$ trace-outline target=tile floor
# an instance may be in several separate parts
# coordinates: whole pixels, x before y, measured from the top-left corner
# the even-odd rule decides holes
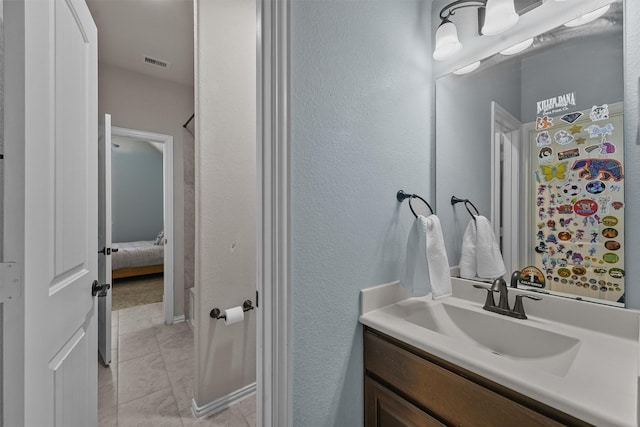
[[[199,420],[192,419],[191,410],[191,400],[193,396],[194,357],[193,346],[193,334],[189,326],[184,322],[168,326],[163,323],[163,303],[155,303],[112,312],[112,364],[108,367],[98,364],[99,375],[98,408],[99,426],[138,427],[148,426],[157,427],[187,427],[196,426],[219,427],[256,427],[255,396],[248,398],[213,416]]]

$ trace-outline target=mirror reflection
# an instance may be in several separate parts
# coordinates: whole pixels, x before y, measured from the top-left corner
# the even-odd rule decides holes
[[[622,0],[612,3],[606,14],[584,26],[562,26],[521,43],[519,47],[485,59],[465,75],[450,74],[436,80],[436,176],[437,202],[450,264],[456,265],[461,256],[463,234],[471,218],[462,205],[452,206],[449,201],[452,195],[471,200],[481,214],[489,218],[500,245],[508,276],[515,270],[522,270],[521,284],[535,290],[615,305],[624,306],[625,272],[624,257],[623,50]]]

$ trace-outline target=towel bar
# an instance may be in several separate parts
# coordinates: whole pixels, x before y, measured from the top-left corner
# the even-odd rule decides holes
[[[461,199],[455,196],[451,196],[451,204],[454,205],[458,203],[464,203],[466,209],[474,220],[475,222],[476,216],[480,215],[478,210],[472,202],[468,199]],[[469,205],[471,205],[475,211],[475,215],[469,208]]]
[[[435,214],[432,208],[428,202],[417,194],[410,194],[406,193],[402,190],[399,190],[396,195],[396,199],[400,202],[401,202],[408,198],[409,199],[409,203],[410,209],[416,219],[418,216],[414,210],[412,205],[411,202],[414,198],[418,198],[419,199],[424,203],[425,203],[429,210],[430,210],[431,214]]]

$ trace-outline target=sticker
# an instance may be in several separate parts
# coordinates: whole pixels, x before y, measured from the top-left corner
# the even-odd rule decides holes
[[[624,277],[625,276],[625,272],[623,269],[617,268],[613,268],[609,270],[609,275],[613,278],[620,279]]]
[[[611,206],[616,210],[617,210],[621,209],[624,205],[624,203],[619,201],[615,201],[611,203]]]
[[[616,184],[612,184],[610,187],[610,191],[613,192],[620,192],[622,188],[621,185]]]
[[[572,124],[580,118],[584,114],[581,112],[573,112],[575,113],[570,113],[563,116],[559,119],[567,123]]]
[[[605,226],[610,227],[617,225],[619,221],[618,220],[616,217],[612,216],[607,216],[602,219],[602,222]]]
[[[550,145],[552,141],[550,135],[548,131],[544,131],[539,133],[538,133],[536,137],[536,143],[538,147],[547,146],[545,145]]]
[[[581,192],[582,194],[582,188],[576,183],[570,182],[562,186],[562,191],[565,196],[569,197],[573,197],[578,196]]]
[[[557,244],[557,240],[555,234],[552,233],[548,235],[546,239],[546,242],[549,243]],[[548,249],[553,250],[553,248],[551,247]]]
[[[558,160],[560,161],[575,157],[579,157],[580,156],[580,152],[578,148],[574,148],[576,149],[572,149],[564,151],[558,153]]]
[[[586,187],[586,191],[592,194],[599,194],[605,191],[606,187],[605,183],[601,181],[592,181],[588,183],[587,183],[585,189]]]
[[[563,215],[572,214],[573,212],[573,205],[569,204],[565,204],[557,207],[557,210],[558,214]]]
[[[603,260],[608,263],[610,264],[617,263],[619,260],[619,256],[613,253],[607,253],[603,255]]]
[[[585,152],[590,153],[599,149],[601,149],[601,148],[600,144],[595,144],[597,145],[592,145],[585,148],[584,149]]]
[[[600,179],[604,181],[611,179],[618,181],[622,180],[624,176],[622,166],[619,160],[607,159],[589,158],[589,159],[576,160],[571,169],[574,170],[580,170],[578,177],[590,180]]]
[[[619,242],[611,240],[610,240],[606,242],[605,243],[604,245],[607,250],[616,251],[620,249],[621,248],[621,244]]]
[[[595,214],[598,210],[598,204],[594,201],[590,199],[581,199],[575,203],[573,208],[574,212],[578,215],[587,217]]]
[[[605,127],[601,127],[597,125],[592,125],[585,129],[589,134],[590,138],[595,138],[599,136],[604,137],[612,134],[613,130],[615,129],[613,125],[608,123]]]
[[[598,198],[598,202],[600,206],[600,213],[604,214],[608,214],[609,212],[609,203],[611,202],[612,196],[599,196]]]
[[[585,267],[579,266],[574,266],[572,269],[573,274],[577,275],[578,276],[583,276],[585,275],[587,271]]]
[[[563,241],[567,241],[571,239],[571,233],[564,231],[559,233],[558,234],[558,238]]]
[[[577,145],[581,145],[585,143],[586,142],[586,138],[582,137],[578,137],[580,138],[576,138],[575,140],[577,144]]]
[[[599,121],[609,119],[609,111],[608,104],[604,104],[601,106],[593,106],[590,115],[591,120],[594,121]]]
[[[573,138],[572,134],[565,130],[559,130],[561,131],[556,132],[554,136],[555,141],[559,144],[561,145],[565,145],[569,144],[574,141],[574,136]]]
[[[616,146],[612,143],[609,141],[604,140],[599,146],[600,150],[600,154],[605,155],[610,154],[614,154],[616,151]]]
[[[533,266],[529,266],[524,268],[520,273],[519,282],[522,286],[523,285],[539,288],[545,288],[545,279],[543,274],[541,270]]]
[[[593,272],[599,276],[603,276],[608,273],[606,268],[602,268],[598,267],[593,269]],[[604,284],[604,280],[603,279],[602,284]]]
[[[567,161],[559,163],[552,165],[541,165],[540,168],[541,171],[544,176],[545,182],[549,182],[556,178],[563,181],[566,179]]]
[[[619,234],[617,230],[613,228],[606,228],[602,230],[602,234],[605,238],[612,239],[618,237],[618,233]]]
[[[575,264],[581,264],[584,260],[583,256],[580,253],[574,252],[571,257],[571,261]]]
[[[549,163],[554,160],[553,159],[553,149],[549,147],[543,147],[539,152],[538,156],[539,160],[539,163],[543,164],[544,163]]]
[[[538,117],[536,121],[536,130],[543,130],[549,128],[553,126],[553,118],[547,117],[549,116],[546,116],[542,117]]]
[[[576,125],[574,125],[569,128],[569,132],[573,135],[581,132],[582,130],[582,126]]]

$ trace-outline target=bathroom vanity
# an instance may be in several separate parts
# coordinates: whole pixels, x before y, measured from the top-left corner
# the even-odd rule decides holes
[[[430,426],[456,425],[479,426],[588,426],[589,424],[511,390],[474,373],[371,329],[364,328],[365,406],[365,426],[377,427],[405,425],[403,420],[410,420],[413,425]]]
[[[366,426],[430,425],[507,426],[550,426],[559,425],[636,426],[638,374],[638,312],[547,295],[540,301],[525,301],[528,319],[520,320],[482,310],[485,292],[472,286],[476,282],[453,278],[453,297],[434,302],[430,297],[407,298],[404,288],[398,283],[362,290],[362,322],[364,326],[364,413]],[[511,289],[511,304],[520,290]]]

